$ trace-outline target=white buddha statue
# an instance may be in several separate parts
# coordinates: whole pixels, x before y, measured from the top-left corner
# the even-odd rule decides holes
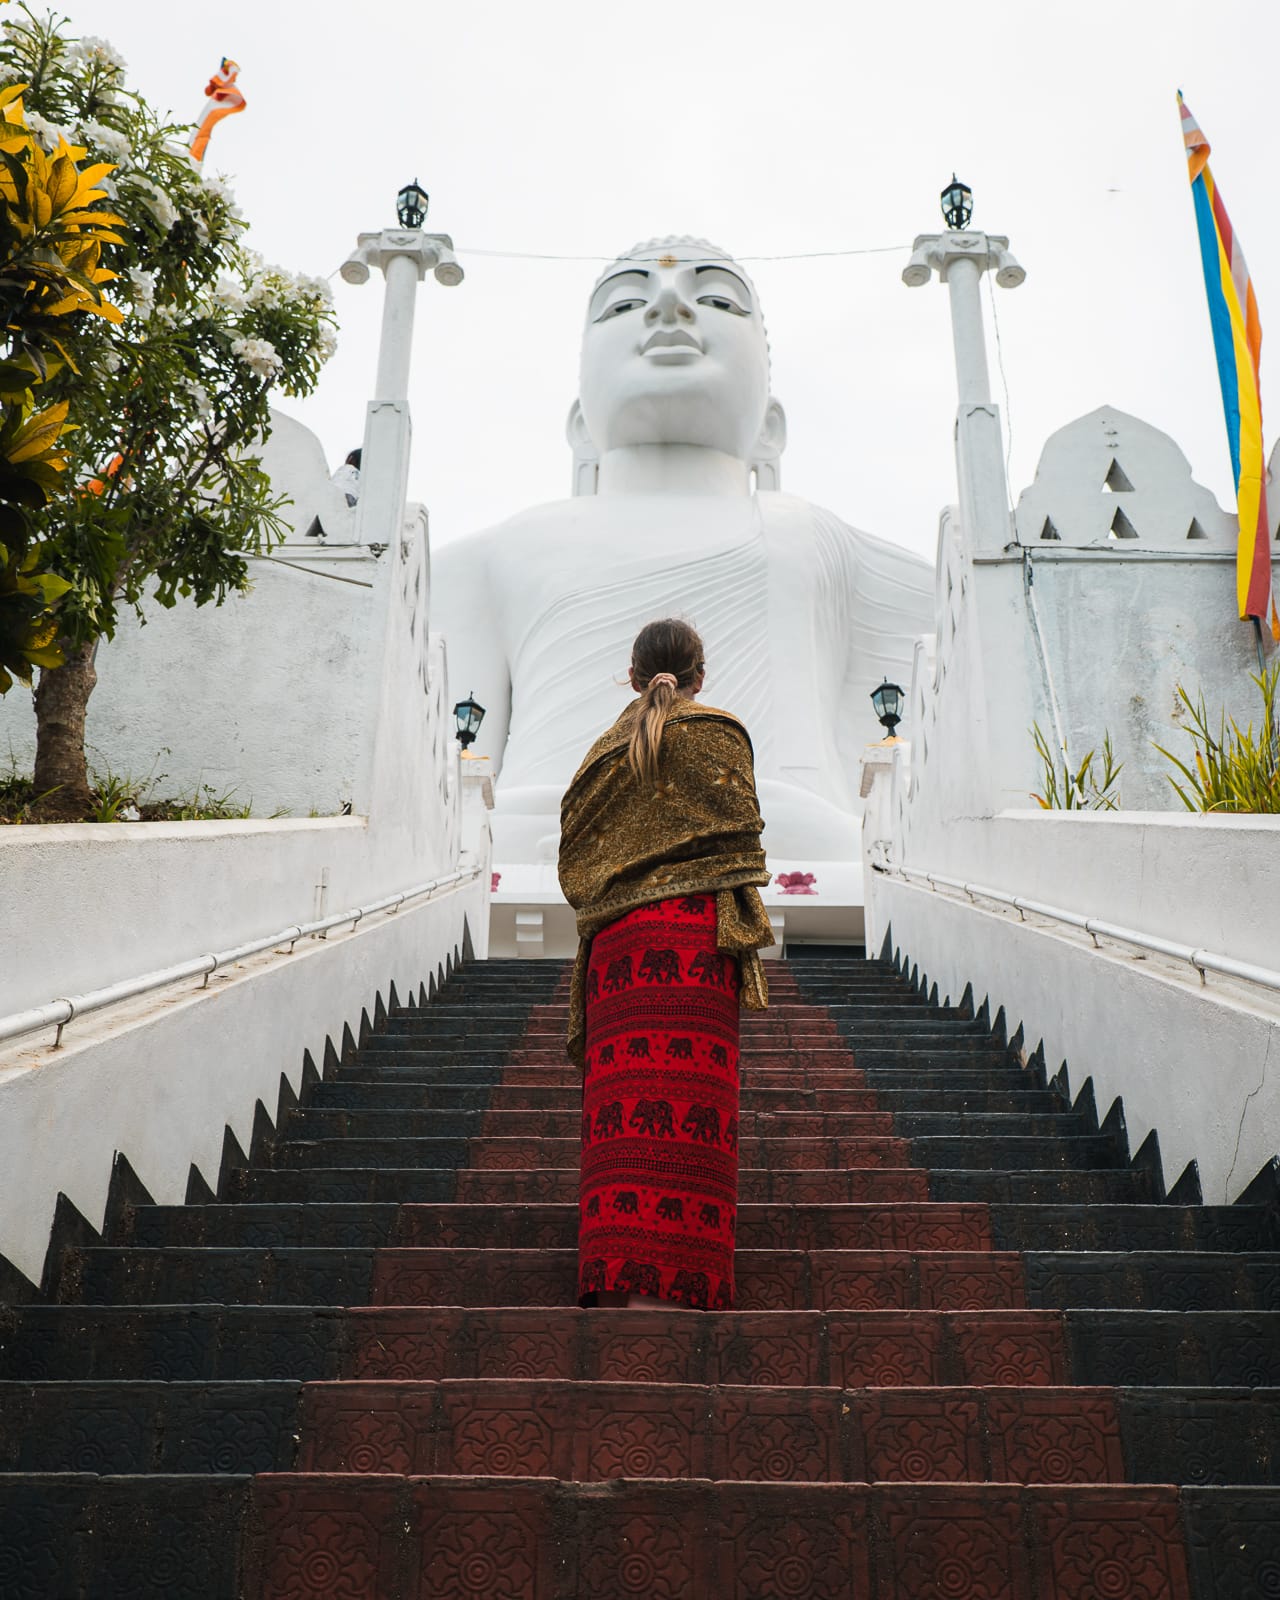
[[[488,713],[474,751],[492,758],[495,770],[494,863],[554,861],[561,795],[587,748],[633,696],[626,679],[631,642],[643,623],[664,615],[684,616],[698,628],[708,649],[704,702],[733,711],[752,733],[767,852],[777,860],[855,860],[859,851],[857,756],[878,731],[868,695],[885,676],[908,685],[914,637],[933,626],[933,569],[910,553],[848,527],[831,513],[777,489],[777,461],[785,442],[784,412],[770,394],[769,350],[757,295],[744,269],[707,242],[680,236],[639,245],[608,267],[592,291],[582,346],[579,395],[567,425],[575,456],[575,497],[529,509],[495,527],[442,546],[433,560],[432,625],[446,635],[452,698],[473,692]]]

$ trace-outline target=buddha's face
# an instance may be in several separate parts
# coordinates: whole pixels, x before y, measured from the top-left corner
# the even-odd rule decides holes
[[[764,326],[756,298],[744,274],[733,263],[716,259],[679,259],[666,255],[651,261],[619,261],[604,276],[592,295],[582,347],[580,397],[583,422],[598,453],[631,445],[688,444],[712,448],[746,459],[759,435],[769,400],[769,360]]]

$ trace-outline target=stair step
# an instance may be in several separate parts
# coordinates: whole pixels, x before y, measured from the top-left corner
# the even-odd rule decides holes
[[[141,1382],[133,1379],[30,1383],[0,1382],[0,1473],[201,1474],[241,1474],[290,1470],[295,1463],[302,1384],[296,1381],[206,1382]]]
[[[929,1198],[941,1201],[982,1201],[992,1204],[1141,1204],[1153,1201],[1154,1187],[1150,1172],[1134,1167],[1087,1170],[978,1170],[958,1168],[935,1168],[929,1172]]]
[[[357,1381],[307,1385],[301,1395],[299,1468],[304,1471],[556,1478],[581,1482],[623,1478],[714,1478],[722,1481],[1056,1483],[1196,1482],[1260,1485],[1276,1483],[1279,1466],[1272,1441],[1280,1425],[1280,1391],[1032,1387],[844,1388],[550,1380],[505,1377],[497,1380]]]
[[[360,1247],[577,1248],[578,1204],[513,1206],[455,1205],[414,1206],[342,1204],[242,1205],[136,1207],[126,1220],[119,1243],[147,1247],[347,1248]],[[746,1205],[738,1209],[736,1238],[739,1248],[984,1249],[992,1243],[986,1207],[923,1204],[804,1207]]]
[[[420,1138],[534,1137],[581,1140],[582,1120],[579,1104],[549,1109],[513,1108],[414,1111],[397,1108],[350,1110],[310,1108],[295,1114],[287,1124],[290,1142],[354,1138],[360,1140],[397,1137]],[[893,1114],[872,1108],[846,1111],[764,1110],[749,1106],[739,1114],[739,1136],[781,1139],[869,1135],[888,1136],[895,1132]],[[969,1131],[971,1120],[956,1123],[957,1128]],[[1037,1128],[1029,1124],[1016,1131],[1035,1132]]]
[[[536,1249],[264,1249],[91,1247],[67,1252],[60,1298],[92,1303],[191,1302],[358,1305],[565,1305],[576,1300],[577,1250]],[[1017,1254],[982,1251],[890,1251],[737,1251],[737,1300],[742,1309],[1015,1309],[1026,1305],[1022,1260]],[[1053,1306],[1051,1283],[1038,1303]],[[1239,1287],[1232,1277],[1229,1292],[1238,1297]],[[1223,1268],[1224,1281],[1234,1261]]]
[[[352,1163],[367,1166],[465,1166],[475,1171],[526,1169],[578,1169],[581,1138],[488,1136],[471,1140],[442,1138],[326,1138],[286,1141],[276,1148],[274,1160],[282,1168],[343,1166]],[[837,1167],[899,1167],[911,1164],[906,1141],[883,1134],[870,1133],[845,1137],[772,1139],[742,1138],[738,1153],[743,1166],[786,1170]],[[1111,1147],[1104,1141],[1081,1141],[1075,1151],[1063,1140],[1062,1165],[1086,1164],[1086,1156],[1096,1156],[1095,1165]],[[979,1158],[972,1163],[980,1166],[984,1155],[993,1163],[998,1154],[989,1148],[995,1141],[946,1140],[949,1149],[978,1145]],[[1057,1148],[1049,1140],[1021,1140],[1027,1151],[1051,1157]],[[1000,1141],[1001,1146],[1020,1143],[1012,1139]]]
[[[884,1202],[873,1205],[740,1205],[736,1239],[740,1248],[875,1248],[889,1245],[910,1249],[957,1247],[1052,1251],[1125,1247],[1137,1250],[1266,1251],[1278,1248],[1276,1218],[1267,1208],[1094,1205],[1002,1205]],[[514,1206],[318,1203],[134,1207],[124,1220],[117,1244],[142,1246],[361,1247],[446,1245],[574,1248],[578,1239],[577,1203]]]
[[[259,1477],[47,1477],[0,1481],[0,1513],[7,1525],[26,1528],[24,1568],[9,1600],[45,1600],[53,1592],[217,1600],[341,1592],[352,1600],[417,1600],[425,1593],[501,1594],[504,1600],[551,1600],[552,1595],[716,1595],[718,1600],[748,1600],[785,1593],[845,1600],[868,1596],[874,1562],[877,1600],[915,1600],[935,1589],[939,1563],[956,1594],[1081,1594],[1100,1561],[1115,1595],[1263,1595],[1280,1555],[1280,1493],[1272,1489],[963,1484],[803,1484],[637,1480],[606,1486],[552,1480],[281,1474]],[[163,1556],[163,1589],[152,1579]]]
[[[830,1204],[931,1200],[947,1202],[1109,1204],[1150,1202],[1153,1182],[1146,1170],[1124,1169],[1006,1171],[946,1169],[929,1173],[919,1168],[796,1170],[739,1169],[739,1192],[741,1203]],[[578,1179],[574,1169],[479,1171],[455,1168],[316,1168],[246,1169],[231,1175],[231,1197],[281,1203],[362,1201],[420,1203],[577,1203]]]
[[[32,1305],[0,1309],[0,1379],[214,1380],[504,1376],[726,1383],[880,1385],[1077,1383],[1134,1387],[1146,1384],[1280,1387],[1280,1312],[1064,1311],[772,1311],[690,1314],[680,1311],[581,1311],[573,1307],[443,1309],[182,1305]]]

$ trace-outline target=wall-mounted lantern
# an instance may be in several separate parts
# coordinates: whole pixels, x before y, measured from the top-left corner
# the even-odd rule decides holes
[[[901,719],[903,702],[905,697],[901,687],[885,680],[872,692],[870,697],[878,719],[885,728],[887,738],[896,738],[896,728]]]

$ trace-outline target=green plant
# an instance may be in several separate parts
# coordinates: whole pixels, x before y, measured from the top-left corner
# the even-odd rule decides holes
[[[54,668],[62,663],[57,610],[72,584],[47,569],[50,546],[37,534],[35,513],[68,492],[68,401],[63,397],[48,405],[48,385],[63,368],[75,368],[67,347],[84,312],[119,324],[124,314],[104,297],[103,287],[117,275],[99,264],[102,248],[124,242],[114,226],[120,219],[103,207],[111,162],[80,166],[87,149],[58,138],[47,154],[28,124],[23,104],[24,83],[14,83],[0,91],[0,695],[17,679],[28,684],[34,668]]]
[[[1041,764],[1043,793],[1033,793],[1031,797],[1044,809],[1087,810],[1119,810],[1120,798],[1117,786],[1123,764],[1115,761],[1110,733],[1104,733],[1101,755],[1095,750],[1090,750],[1073,772],[1063,750],[1060,756],[1052,749],[1037,722],[1032,729],[1036,752]]]
[[[1262,726],[1255,736],[1252,720],[1244,730],[1223,711],[1216,736],[1210,726],[1202,693],[1194,702],[1180,684],[1176,691],[1190,719],[1185,730],[1194,744],[1190,762],[1185,762],[1161,745],[1154,746],[1186,780],[1185,785],[1171,774],[1168,780],[1188,811],[1280,814],[1280,739],[1278,735],[1277,708],[1280,697],[1280,662],[1262,674],[1252,675],[1262,697]]]
[[[19,825],[35,821],[40,804],[46,797],[38,792],[31,778],[18,773],[16,764],[11,758],[9,774],[0,777],[0,825]]]

